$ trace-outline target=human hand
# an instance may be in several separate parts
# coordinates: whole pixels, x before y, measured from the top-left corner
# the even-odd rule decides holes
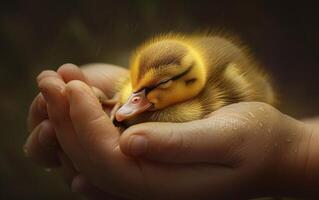
[[[243,102],[224,107],[212,113],[205,119],[181,124],[169,123],[148,123],[135,125],[124,132],[120,139],[120,145],[122,152],[129,156],[158,162],[184,164],[207,163],[225,168],[229,167],[232,172],[225,176],[217,172],[215,177],[211,177],[213,183],[227,190],[218,190],[226,196],[230,195],[225,199],[234,199],[275,195],[280,196],[294,196],[309,197],[318,196],[317,191],[319,175],[317,171],[319,165],[318,152],[318,136],[319,120],[307,120],[306,124],[283,114],[269,105],[257,102]],[[131,141],[134,137],[144,138],[147,145],[136,144]],[[223,181],[217,183],[220,176]]]
[[[97,189],[86,183],[84,183],[81,176],[77,177],[78,173],[74,168],[72,163],[61,149],[56,137],[55,131],[51,121],[48,116],[46,103],[41,93],[39,93],[33,101],[30,107],[27,121],[28,129],[30,133],[24,148],[30,158],[41,166],[52,168],[60,168],[65,180],[70,184],[71,184],[74,178],[76,183],[77,183],[88,196],[96,196]],[[46,70],[41,73],[37,78],[38,82],[45,77],[56,76],[66,82],[73,80],[80,80],[85,82],[91,86],[99,89],[110,98],[114,95],[114,84],[119,77],[128,76],[127,70],[113,65],[105,64],[96,64],[90,64],[81,67],[81,70],[77,67],[71,64],[66,64],[61,66],[56,73],[54,71]]]
[[[78,81],[72,81],[66,84],[56,76],[41,81],[40,86],[48,104],[48,111],[57,132],[58,138],[62,148],[75,165],[79,172],[95,186],[113,197],[131,199],[149,198],[154,199],[203,199],[207,198],[226,199],[236,199],[268,195],[272,192],[279,194],[298,186],[291,183],[303,183],[305,173],[303,169],[307,159],[307,145],[312,135],[305,125],[281,113],[270,106],[262,103],[241,103],[227,106],[213,113],[205,119],[184,123],[146,123],[133,126],[127,129],[121,136],[108,117],[103,111],[98,101],[88,86]]]
[[[28,140],[25,147],[28,151],[28,155],[39,164],[46,167],[53,167],[59,165],[56,153],[58,146],[53,128],[48,116],[46,103],[41,92],[34,99],[30,107],[27,122],[28,130],[30,133]],[[69,64],[64,64],[56,71],[60,79],[66,82],[73,80],[80,80],[90,85],[99,89],[110,98],[114,95],[114,84],[119,77],[126,76],[128,75],[127,70],[113,65],[105,64],[92,64],[83,66],[80,71],[75,65]],[[44,70],[37,78],[38,82],[45,77],[54,76],[56,73],[50,70]],[[42,130],[39,132],[40,126]]]

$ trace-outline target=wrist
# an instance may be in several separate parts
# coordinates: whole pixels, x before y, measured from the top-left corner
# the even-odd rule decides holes
[[[278,163],[278,169],[276,176],[278,178],[276,186],[280,195],[287,196],[300,196],[304,197],[311,196],[319,196],[318,192],[316,192],[319,185],[319,134],[315,127],[306,123],[288,117],[285,125],[284,123],[281,136],[283,141],[282,151]]]
[[[303,195],[319,197],[318,191],[319,181],[319,128],[318,124],[314,125],[309,123],[303,123],[305,128],[304,129],[306,140],[303,147],[303,148],[307,149],[305,151],[306,154],[303,162],[304,164],[302,168],[299,169],[303,171],[303,179],[301,187],[301,192]]]

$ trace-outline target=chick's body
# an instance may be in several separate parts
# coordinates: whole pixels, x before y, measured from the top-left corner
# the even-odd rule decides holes
[[[130,69],[131,73],[130,79],[122,84],[119,91],[120,100],[119,101],[120,106],[124,105],[129,99],[130,95],[145,90],[145,98],[152,103],[152,107],[144,111],[126,119],[120,122],[126,126],[138,123],[149,121],[174,122],[184,122],[199,119],[223,106],[233,103],[244,101],[259,101],[271,104],[274,102],[274,96],[272,88],[268,78],[244,47],[237,44],[235,40],[227,37],[217,36],[191,36],[189,37],[169,34],[154,39],[141,46],[132,57]]]

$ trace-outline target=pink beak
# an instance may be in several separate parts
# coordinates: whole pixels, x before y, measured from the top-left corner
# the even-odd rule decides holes
[[[124,121],[124,120],[135,116],[143,112],[153,105],[152,104],[152,103],[148,101],[145,94],[145,90],[143,90],[141,91],[136,93],[132,93],[127,102],[119,108],[119,110],[115,113],[115,117],[118,122]]]

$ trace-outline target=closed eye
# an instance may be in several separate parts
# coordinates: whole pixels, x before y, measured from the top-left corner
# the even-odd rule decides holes
[[[171,79],[160,83],[157,87],[159,88],[163,88],[164,89],[169,87],[169,85],[170,87],[173,81]]]
[[[172,82],[173,81],[178,79],[184,76],[190,72],[194,64],[192,64],[188,69],[181,73],[175,76],[170,79],[166,80],[168,81],[160,82],[159,84],[147,87],[142,88],[139,90],[135,92],[143,91],[141,90],[145,89],[145,94],[147,94],[152,90],[158,87],[161,88],[166,88],[170,86]]]

